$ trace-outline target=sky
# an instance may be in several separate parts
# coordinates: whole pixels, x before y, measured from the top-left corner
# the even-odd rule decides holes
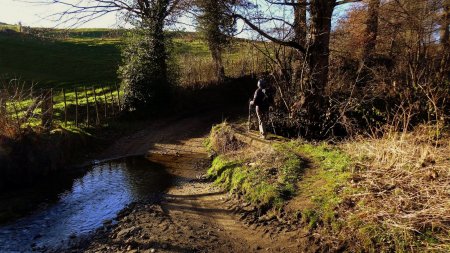
[[[44,0],[0,0],[0,22],[11,24],[16,24],[20,21],[24,26],[41,27],[51,27],[66,28],[53,20],[55,17],[49,17],[49,15],[63,11],[66,7],[59,5],[52,4],[52,5],[36,3]],[[99,18],[91,21],[85,24],[79,25],[76,27],[83,28],[113,28],[118,26],[118,20],[115,13],[111,13]],[[348,4],[344,7],[338,7],[335,13],[339,16],[343,13],[345,13],[345,9],[348,8]],[[193,27],[185,27],[186,30],[193,30]]]
[[[32,1],[38,2],[39,0],[0,0],[0,22],[11,24],[16,24],[21,21],[24,26],[43,27],[56,27],[59,22],[52,21],[49,15],[55,13],[61,12],[65,8],[57,5],[51,5],[32,3]],[[116,27],[116,16],[113,12],[109,14],[78,27],[83,28],[92,27],[99,28],[109,28]]]

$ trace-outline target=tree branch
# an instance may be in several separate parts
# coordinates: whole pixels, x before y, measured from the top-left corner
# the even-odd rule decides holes
[[[342,1],[337,1],[335,4],[335,6],[344,5],[342,4],[353,3],[360,2],[363,0],[340,0]]]
[[[251,28],[267,39],[273,42],[281,45],[290,47],[296,49],[302,53],[306,53],[306,49],[301,45],[300,44],[295,42],[296,41],[285,41],[274,37],[270,35],[264,31],[254,24],[249,20],[243,16],[239,14],[232,14],[233,17],[241,19],[246,24]]]

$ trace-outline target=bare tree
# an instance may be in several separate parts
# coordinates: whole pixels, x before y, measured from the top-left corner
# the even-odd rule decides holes
[[[450,0],[441,0],[443,1],[442,6],[442,13],[440,25],[440,41],[442,49],[443,52],[447,54],[450,52],[449,28],[450,24]]]
[[[293,25],[294,33],[294,40],[298,43],[306,48],[308,27],[307,26],[307,7],[306,0],[297,0],[298,5],[294,6],[294,21]],[[301,77],[302,79],[302,57],[301,53],[297,52],[295,56],[293,70],[293,75],[292,80],[294,83],[298,82],[302,82]],[[292,3],[295,3],[295,0],[292,0]]]
[[[168,71],[168,57],[166,47],[166,36],[164,29],[170,18],[175,15],[182,0],[69,0],[40,0],[50,4],[58,4],[66,7],[65,11],[53,14],[63,23],[71,22],[77,25],[93,20],[109,13],[116,12],[121,13],[126,21],[132,24],[137,28],[135,39],[129,41],[127,46],[122,50],[123,60],[122,65],[119,69],[119,75],[122,80],[122,84],[125,88],[125,108],[130,110],[137,109],[143,109],[156,104],[165,98],[168,92],[171,82]]]
[[[266,39],[278,44],[297,50],[306,62],[309,76],[305,84],[298,83],[302,88],[298,95],[301,105],[306,111],[305,115],[300,116],[305,120],[304,123],[314,135],[320,135],[326,120],[327,111],[327,107],[325,96],[325,89],[328,82],[329,71],[330,37],[331,33],[333,12],[337,6],[353,2],[359,2],[359,0],[320,0],[298,1],[274,0],[263,0],[271,11],[263,18],[264,13],[256,8],[256,13],[253,13],[241,9],[235,12],[234,16],[242,20],[251,28],[257,32]],[[266,25],[268,21],[277,24],[284,24],[288,23],[292,28],[294,36],[292,36],[287,39],[278,37],[272,34]],[[294,22],[289,22],[284,16],[280,17],[275,14],[279,12],[284,12],[285,9],[293,13]],[[306,19],[305,10],[309,11],[309,16],[308,29],[305,29]],[[240,3],[250,4],[258,6],[256,1],[240,1]],[[284,9],[276,12],[276,8]],[[307,34],[307,38],[303,39],[305,34]]]
[[[380,0],[369,0],[368,6],[368,10],[366,24],[365,37],[362,60],[364,62],[369,62],[375,52],[377,35],[378,35],[378,24],[380,4]]]
[[[205,36],[209,46],[214,63],[216,76],[218,81],[221,82],[225,79],[225,73],[222,58],[222,54],[225,47],[230,43],[230,39],[235,30],[235,23],[233,18],[228,13],[229,8],[228,7],[229,3],[227,1],[219,0],[196,0],[196,6],[199,8],[200,14],[196,16],[199,25],[199,29]]]
[[[293,5],[294,11],[294,21],[293,26],[295,34],[295,41],[304,46],[306,46],[307,38],[307,1],[305,0],[293,0],[290,2],[294,3],[298,3],[294,6]]]
[[[156,14],[154,10],[156,6],[162,4],[166,5],[164,12],[160,14],[166,18],[176,13],[181,5],[182,0],[31,0],[37,3],[58,5],[66,8],[62,11],[57,13],[52,13],[50,17],[61,25],[77,26],[101,17],[110,13],[117,13],[122,15],[126,22],[134,23],[136,21],[142,21],[143,19],[156,18],[154,15]]]

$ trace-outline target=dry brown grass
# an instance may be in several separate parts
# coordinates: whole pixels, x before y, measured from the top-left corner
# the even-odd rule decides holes
[[[430,251],[449,252],[450,246],[450,137],[442,135],[436,140],[435,135],[435,127],[427,126],[422,126],[409,133],[402,133],[388,132],[383,138],[361,139],[346,144],[342,147],[360,162],[355,171],[351,185],[360,192],[349,197],[353,203],[357,203],[350,219],[372,238],[359,238],[366,242],[366,246],[383,245],[384,250],[407,251]]]
[[[217,125],[212,128],[210,135],[208,139],[207,148],[211,151],[219,155],[224,154],[232,153],[235,151],[241,150],[246,144],[240,141],[235,137],[235,133],[232,127],[226,122]]]
[[[0,136],[11,138],[15,138],[22,133],[24,126],[23,124],[28,121],[29,118],[33,117],[36,110],[41,104],[41,100],[39,96],[31,103],[24,103],[24,101],[30,98],[33,87],[27,87],[19,80],[13,80],[7,84],[4,83],[0,84]]]
[[[189,55],[182,57],[179,61],[180,67],[180,85],[184,87],[205,87],[213,84],[217,84],[217,78],[213,61],[210,57],[196,56]],[[226,77],[234,78],[243,77],[241,76],[257,75],[266,71],[267,71],[265,61],[268,61],[263,58],[255,58],[244,54],[234,59],[224,58],[223,63],[225,70]]]

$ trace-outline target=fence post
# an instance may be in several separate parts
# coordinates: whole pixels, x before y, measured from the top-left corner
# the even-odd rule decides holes
[[[64,88],[62,88],[63,97],[64,101],[64,124],[66,128],[67,126],[67,107],[66,92]]]
[[[112,111],[112,115],[115,115],[115,110],[114,105],[115,107],[115,102],[113,93],[113,89],[112,85],[109,85],[110,96],[112,105],[111,106]]]
[[[42,111],[42,126],[47,129],[49,129],[50,128],[52,124],[53,104],[52,94],[52,90],[47,90],[43,92],[43,101],[41,109]]]
[[[120,89],[119,85],[116,84],[117,94],[118,103],[119,109],[118,111],[120,112],[121,108],[120,93]]]
[[[92,87],[93,92],[94,96],[95,105],[96,115],[96,125],[99,125],[100,124],[100,120],[98,108],[98,103],[97,98],[96,91],[94,87]]]
[[[107,98],[105,90],[104,85],[101,86],[104,99],[104,108],[105,112],[104,110],[105,120],[107,117],[108,105]]]
[[[75,96],[75,126],[77,127],[79,126],[78,113],[78,91],[76,87],[74,88]]]
[[[86,113],[87,117],[86,118],[87,126],[91,125],[90,124],[89,113],[89,102],[88,93],[85,85],[84,87],[85,96],[86,102]]]

